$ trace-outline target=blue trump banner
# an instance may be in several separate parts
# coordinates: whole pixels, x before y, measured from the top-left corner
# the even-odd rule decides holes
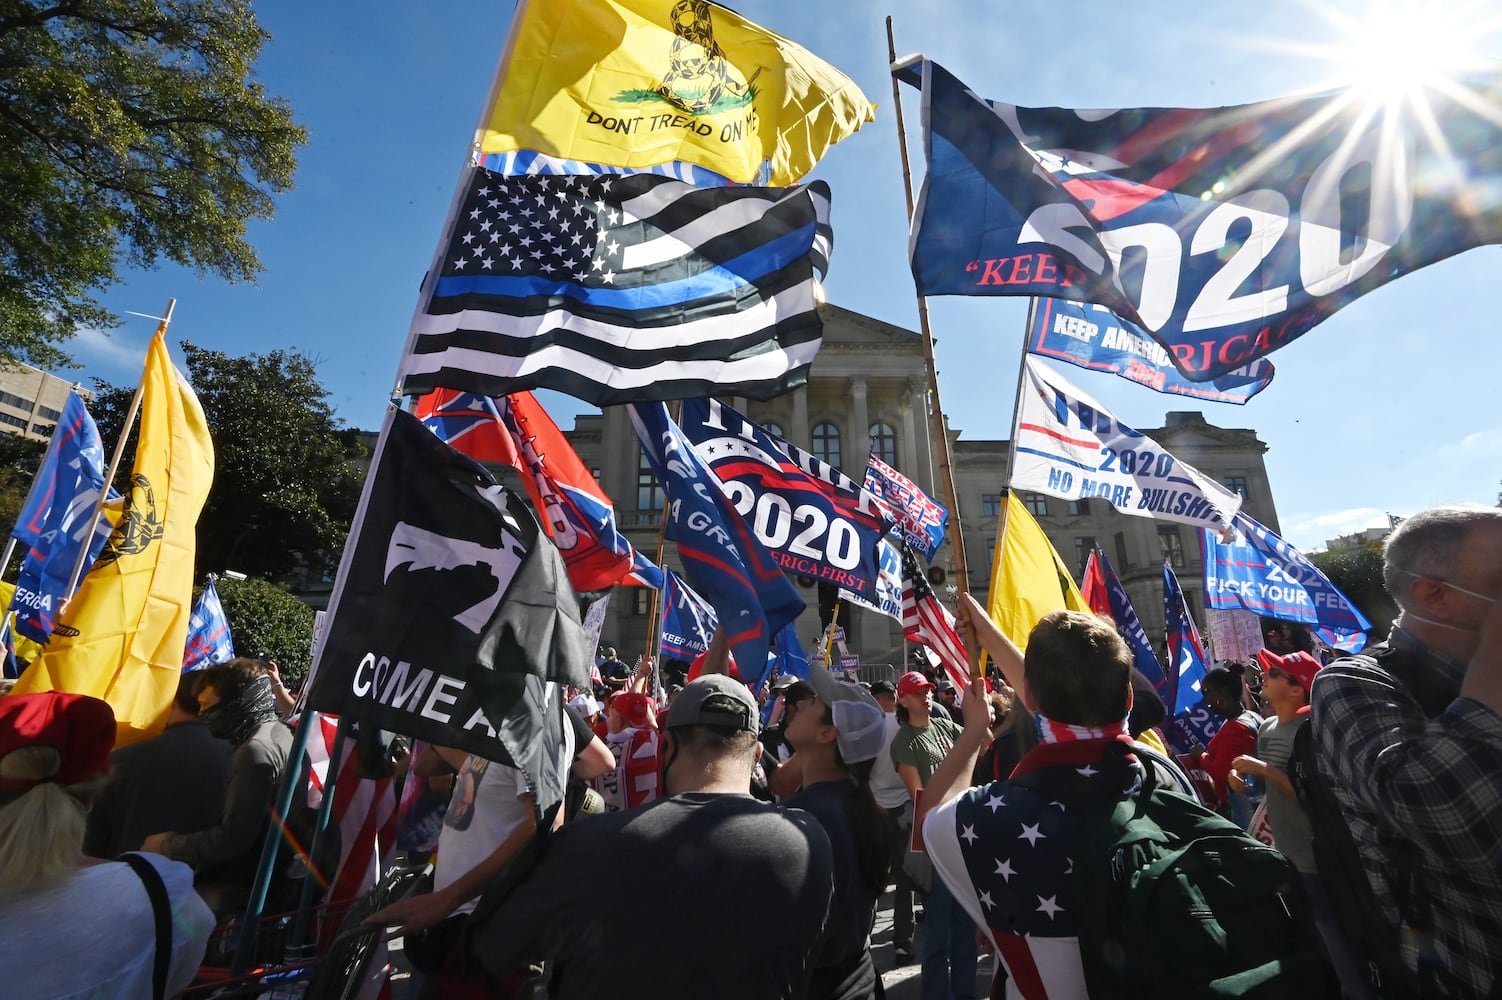
[[[664,656],[689,661],[708,650],[718,620],[712,607],[681,580],[672,570],[664,568],[664,605],[662,631],[662,651]]]
[[[879,542],[877,552],[878,576],[874,592],[867,599],[842,588],[839,592],[839,598],[884,615],[898,622],[902,621],[902,562],[898,544],[889,537],[884,537]]]
[[[1369,620],[1297,549],[1246,514],[1240,512],[1233,521],[1238,540],[1227,544],[1207,531],[1204,538],[1204,581],[1207,607],[1220,610],[1244,609],[1262,616],[1318,626],[1347,634],[1368,632],[1372,626]]]
[[[227,661],[234,656],[233,640],[214,580],[211,575],[192,612],[183,661],[183,672],[191,672]]]
[[[949,515],[947,510],[928,496],[914,483],[873,454],[869,455],[864,488],[887,506],[900,527],[907,545],[923,554],[925,559],[931,561],[943,540]]]
[[[687,580],[712,604],[738,665],[763,665],[774,633],[799,615],[805,605],[771,553],[766,550],[744,519],[735,512],[718,477],[697,455],[690,441],[670,418],[663,403],[629,405],[628,411],[650,465],[667,494],[666,537],[676,542]]]
[[[1241,405],[1269,384],[1274,373],[1272,363],[1262,358],[1234,371],[1205,382],[1192,382],[1179,373],[1166,350],[1137,326],[1118,317],[1103,305],[1075,303],[1053,298],[1038,299],[1027,346],[1031,353],[1092,370],[1109,372],[1161,392],[1210,401]]]
[[[30,492],[11,533],[17,541],[33,547],[37,546],[43,534],[56,528],[56,518],[52,513],[55,507],[67,508],[81,490],[92,486],[96,496],[104,477],[104,460],[102,444],[96,424],[78,394],[70,389],[54,433]]]
[[[1169,696],[1169,682],[1155,653],[1146,631],[1132,605],[1123,584],[1115,572],[1104,552],[1096,548],[1091,553],[1084,576],[1085,581],[1081,594],[1096,614],[1106,614],[1113,620],[1117,630],[1132,652],[1134,666],[1154,687],[1165,701]]]
[[[1166,641],[1169,653],[1170,684],[1173,694],[1171,714],[1177,714],[1191,709],[1201,701],[1201,684],[1207,674],[1208,662],[1195,625],[1178,582],[1169,563],[1165,560],[1163,571],[1164,579],[1164,601]]]
[[[839,470],[761,428],[734,409],[712,399],[684,400],[680,427],[700,459],[715,473],[736,511],[785,571],[827,582],[867,599],[875,592],[877,580],[877,541],[893,526],[888,513],[870,493]]]
[[[1146,435],[1126,425],[1035,357],[1027,357],[1015,431],[1016,461],[1010,480],[1011,487],[1074,500],[1095,497],[1106,501],[1123,513],[1213,528],[1218,531],[1228,530],[1243,498],[1214,479],[1181,462]]]
[[[1199,382],[1232,372],[1286,345],[1358,297],[1405,273],[1476,246],[1502,242],[1502,206],[1492,193],[1502,179],[1502,104],[1494,84],[1431,86],[1410,102],[1375,103],[1356,89],[1215,109],[1146,108],[1099,111],[1021,107],[982,99],[931,61],[917,59],[893,71],[922,92],[927,168],[913,222],[911,262],[919,295],[1036,295],[1102,304],[1155,337],[1186,377]]]

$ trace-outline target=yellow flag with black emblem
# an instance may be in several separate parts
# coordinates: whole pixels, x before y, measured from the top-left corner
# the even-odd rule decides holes
[[[995,550],[988,606],[989,615],[1005,635],[1020,649],[1025,650],[1029,634],[1042,616],[1056,610],[1090,611],[1068,570],[1042,529],[1014,490],[1008,490],[1004,538]]]
[[[810,170],[829,147],[874,119],[874,107],[848,77],[795,43],[704,0],[524,0],[509,45],[504,78],[480,141],[483,154],[530,150],[563,159],[638,169],[677,161],[701,166],[736,182],[778,186],[793,184]]]
[[[52,637],[15,686],[16,694],[53,690],[92,695],[110,703],[117,717],[117,744],[125,744],[160,731],[179,682],[192,602],[196,523],[213,481],[214,452],[203,410],[193,390],[170,361],[163,326],[158,329],[147,352],[141,392],[140,425],[135,462],[122,516],[90,572],[60,615]]]

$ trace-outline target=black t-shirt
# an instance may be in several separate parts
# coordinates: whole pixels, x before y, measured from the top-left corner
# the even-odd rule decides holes
[[[636,810],[593,817],[565,826],[552,836],[539,863],[475,930],[472,949],[495,974],[506,974],[541,954],[558,959],[560,1000],[598,998],[658,1000],[665,996],[804,998],[821,949],[833,894],[832,856],[829,839],[818,821],[804,812],[780,810],[744,795],[687,793],[656,801]],[[655,969],[648,959],[661,951],[663,927],[672,927],[672,961]],[[617,900],[601,901],[597,887],[604,884],[632,887]]]
[[[846,798],[854,784],[848,781],[829,781],[806,786],[783,802],[784,808],[804,810],[817,818],[830,840],[834,858],[834,900],[824,947],[815,970],[809,993],[810,1000],[865,1000],[875,992],[875,971],[870,958],[869,936],[877,900],[861,876]]]

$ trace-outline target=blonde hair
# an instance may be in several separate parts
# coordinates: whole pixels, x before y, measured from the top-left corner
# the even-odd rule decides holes
[[[79,866],[86,823],[86,806],[107,779],[107,775],[97,775],[71,786],[61,786],[49,780],[61,767],[61,754],[52,747],[31,746],[15,749],[0,759],[0,779],[40,781],[25,792],[0,800],[0,894],[38,890],[60,881]]]

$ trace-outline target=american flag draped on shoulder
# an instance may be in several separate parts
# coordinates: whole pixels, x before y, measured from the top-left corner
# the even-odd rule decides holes
[[[915,557],[904,547],[902,554],[903,565],[902,624],[905,638],[931,648],[939,658],[956,687],[963,693],[969,683],[968,661],[965,648],[954,627],[954,617],[937,599]]]
[[[825,272],[831,242],[828,187],[820,182],[794,188],[696,187],[663,176],[503,176],[475,166],[471,172],[425,308],[416,319],[401,373],[406,394],[445,386],[495,396],[530,388],[549,387],[599,405],[703,396],[714,390],[767,399],[804,383],[822,337],[816,273]]]

